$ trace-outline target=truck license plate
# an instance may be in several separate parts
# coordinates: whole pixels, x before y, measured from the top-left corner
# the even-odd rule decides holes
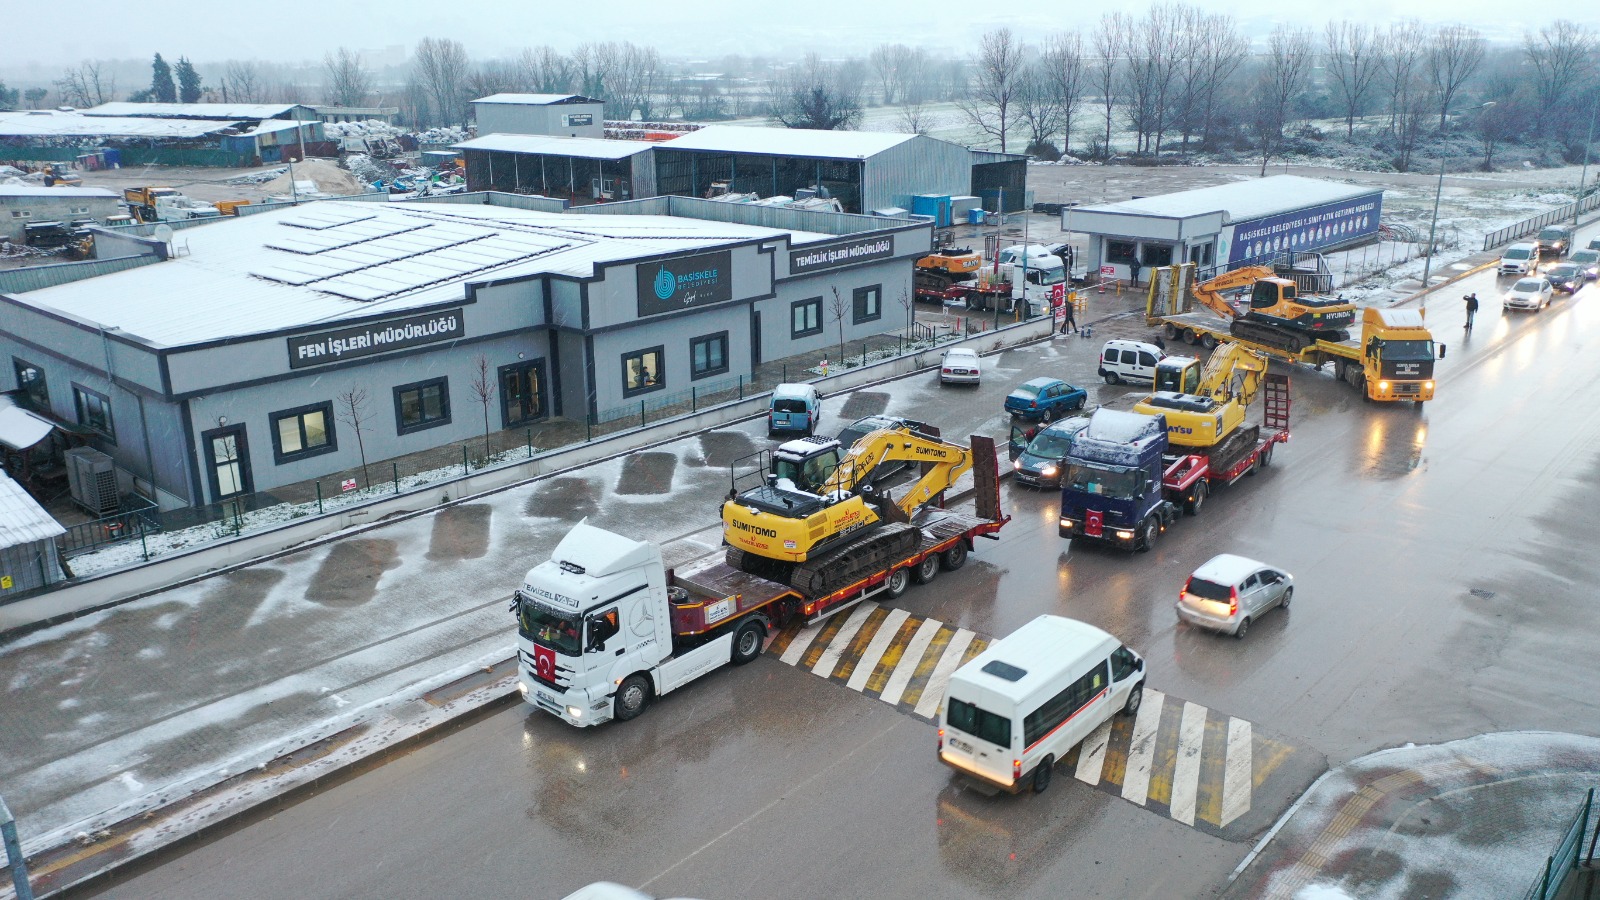
[[[535,691],[537,700],[551,706],[557,705],[553,697],[542,691]]]

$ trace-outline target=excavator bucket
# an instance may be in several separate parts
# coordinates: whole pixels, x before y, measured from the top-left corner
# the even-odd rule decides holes
[[[1002,516],[999,493],[999,472],[997,452],[993,438],[974,434],[970,439],[972,455],[975,496],[975,512],[981,518],[993,521],[999,520]]]

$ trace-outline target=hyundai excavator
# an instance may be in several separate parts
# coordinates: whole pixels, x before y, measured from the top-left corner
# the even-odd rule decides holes
[[[1229,331],[1236,337],[1297,353],[1319,340],[1344,341],[1348,336],[1347,328],[1355,322],[1355,305],[1335,298],[1299,295],[1295,281],[1278,276],[1269,266],[1246,266],[1223,273],[1191,287],[1193,297],[1230,322]],[[1240,315],[1223,293],[1250,286],[1249,309]]]
[[[834,438],[812,437],[788,441],[772,452],[763,484],[743,492],[732,491],[722,508],[727,564],[742,571],[783,582],[812,597],[823,595],[893,561],[915,553],[922,535],[911,519],[973,466],[973,451],[907,425],[868,432],[845,452]],[[893,460],[924,464],[924,474],[896,501],[873,481],[874,469]]]
[[[1216,457],[1219,463],[1226,463],[1239,447],[1253,446],[1256,440],[1253,428],[1242,428],[1248,409],[1259,393],[1269,365],[1267,355],[1234,342],[1224,342],[1215,349],[1202,369],[1197,359],[1186,357],[1168,357],[1158,362],[1153,393],[1135,406],[1133,411],[1149,415],[1164,415],[1167,421],[1169,445],[1179,452]]]

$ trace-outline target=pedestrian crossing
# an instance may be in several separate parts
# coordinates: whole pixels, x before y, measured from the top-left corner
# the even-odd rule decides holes
[[[1104,724],[1058,762],[1056,772],[1187,825],[1220,836],[1235,838],[1257,830],[1276,813],[1253,802],[1266,783],[1296,755],[1313,755],[1310,749],[1263,734],[1250,723],[1146,686],[1140,710],[1133,717],[1117,716]],[[791,626],[777,634],[767,651],[782,663],[802,669],[889,704],[906,713],[932,721],[951,674],[991,643],[985,635],[868,601],[845,613],[807,626]]]

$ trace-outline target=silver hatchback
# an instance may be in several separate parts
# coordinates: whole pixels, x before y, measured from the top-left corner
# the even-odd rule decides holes
[[[1285,571],[1254,560],[1230,554],[1221,554],[1206,562],[1188,578],[1176,606],[1178,617],[1188,624],[1230,634],[1243,639],[1254,619],[1277,606],[1288,610],[1294,591],[1292,576]]]

